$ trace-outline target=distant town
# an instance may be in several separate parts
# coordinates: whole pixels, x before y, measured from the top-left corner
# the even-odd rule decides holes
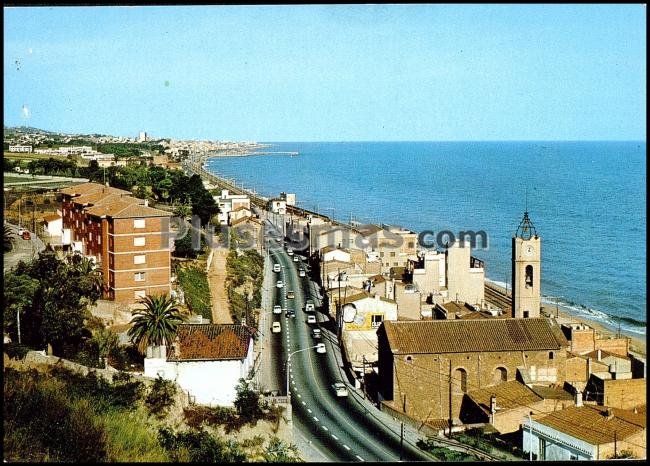
[[[269,198],[206,170],[206,158],[257,153],[269,147],[255,142],[181,141],[140,132],[132,137],[56,133],[27,127],[4,128],[4,181],[5,405],[26,406],[57,424],[43,399],[52,399],[67,422],[57,435],[81,446],[56,458],[80,461],[428,461],[471,461],[592,460],[646,457],[646,372],[644,343],[605,330],[542,303],[541,266],[544,232],[537,230],[530,212],[521,212],[521,223],[512,226],[512,285],[505,289],[485,279],[485,262],[473,256],[470,245],[461,237],[443,247],[421,245],[417,233],[399,225],[346,223],[302,207],[291,186]],[[132,437],[148,439],[140,457],[129,457],[118,445],[125,418],[132,419]],[[11,460],[46,460],[38,446],[27,452],[11,437]],[[24,413],[12,407],[11,426],[42,432]],[[152,421],[155,433],[141,421],[139,417]],[[36,443],[43,446],[47,435],[40,433]],[[91,420],[81,426],[80,411]]]

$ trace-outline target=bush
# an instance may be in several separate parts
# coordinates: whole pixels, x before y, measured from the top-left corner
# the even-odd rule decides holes
[[[156,435],[141,420],[147,415],[139,412],[126,413],[120,410],[108,412],[104,417],[104,421],[107,438],[107,462],[166,462],[170,460],[166,452],[159,443]]]
[[[202,268],[195,266],[190,267],[180,267],[177,272],[179,284],[184,291],[186,303],[192,312],[200,315],[207,319],[212,320],[211,297],[206,273]]]
[[[236,418],[236,411],[232,408],[219,406],[215,407],[197,406],[193,406],[184,409],[184,417],[185,421],[190,427],[199,429],[204,423],[211,426],[218,425],[222,425],[226,426],[226,430],[229,431],[229,427],[234,425]]]
[[[244,379],[240,379],[239,383],[236,387],[237,394],[234,405],[241,419],[245,422],[249,422],[254,421],[261,417],[262,413],[259,400],[259,393],[250,388],[248,383]]]
[[[25,345],[16,343],[10,343],[4,345],[4,352],[12,359],[21,360],[25,359],[28,352],[32,349]]]
[[[131,345],[126,346],[118,346],[113,348],[109,354],[108,359],[108,363],[113,367],[121,371],[144,371],[144,356],[138,351],[137,347]]]
[[[223,441],[211,435],[207,432],[203,430],[193,430],[175,433],[170,428],[160,428],[158,437],[160,444],[167,450],[173,462],[182,462],[184,461],[206,463],[226,463],[243,462],[247,459],[239,443],[232,441]]]
[[[150,413],[161,419],[166,416],[169,409],[174,403],[174,397],[177,391],[175,384],[168,380],[164,379],[159,375],[152,385],[148,394],[145,399],[145,403],[149,409]]]

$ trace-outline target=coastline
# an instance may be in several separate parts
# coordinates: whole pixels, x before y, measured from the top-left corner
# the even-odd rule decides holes
[[[583,323],[593,328],[601,338],[616,337],[617,330],[602,322],[584,315],[579,315],[574,311],[563,304],[543,303],[542,308],[542,313],[554,317],[558,315],[557,321],[560,323]],[[620,330],[621,336],[628,338],[630,342],[630,351],[645,360],[646,356],[646,335],[643,335],[630,332],[623,328]],[[206,172],[211,173],[205,168],[207,160],[213,157],[224,157],[254,155],[265,155],[261,154],[250,153],[234,155],[215,154],[205,155],[200,157],[200,165]],[[498,283],[487,278],[485,280],[498,287],[503,291],[503,287]]]

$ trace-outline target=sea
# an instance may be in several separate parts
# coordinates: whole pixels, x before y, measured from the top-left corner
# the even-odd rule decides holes
[[[511,240],[526,210],[542,242],[541,283],[544,303],[559,304],[573,313],[625,332],[646,335],[646,141],[568,142],[510,142],[269,142],[262,155],[211,158],[205,163],[208,170],[236,181],[264,196],[273,197],[282,192],[295,193],[298,206],[332,216],[340,221],[397,225],[419,232],[433,232],[432,238],[445,230],[456,235],[463,231],[486,232],[487,246],[478,240],[472,255],[485,261],[486,277],[502,286],[511,285]],[[292,155],[273,152],[299,152]]]

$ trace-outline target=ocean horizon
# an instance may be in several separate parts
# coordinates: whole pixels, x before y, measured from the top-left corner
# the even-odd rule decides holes
[[[646,299],[645,276],[646,240],[646,141],[527,141],[415,141],[259,142],[272,145],[267,151],[299,151],[297,156],[267,154],[256,156],[211,158],[206,163],[206,169],[241,182],[247,188],[269,197],[276,196],[281,192],[295,192],[299,207],[316,210],[339,220],[400,225],[415,231],[485,231],[489,239],[487,249],[477,248],[471,254],[485,261],[486,278],[502,286],[510,282],[510,241],[526,209],[542,240],[542,295],[545,304],[559,304],[577,314],[615,328],[620,324],[622,330],[642,335],[646,334]]]

